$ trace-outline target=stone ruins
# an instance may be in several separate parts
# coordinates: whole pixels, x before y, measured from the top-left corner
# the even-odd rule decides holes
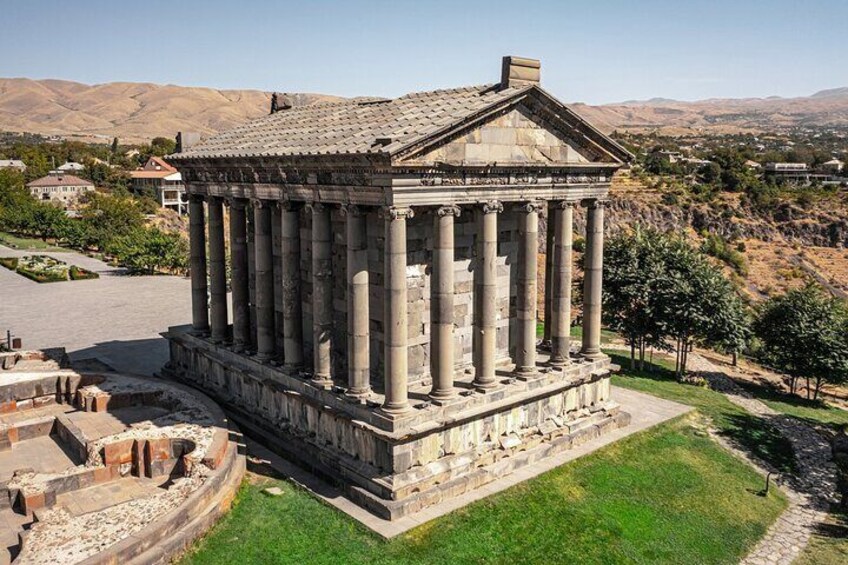
[[[409,94],[395,99],[367,98],[298,107],[276,96],[271,115],[189,147],[169,158],[184,176],[189,195],[193,326],[168,329],[172,357],[164,372],[213,396],[247,429],[292,458],[345,488],[348,497],[385,519],[394,519],[484,484],[630,421],[609,398],[610,359],[600,351],[604,206],[613,174],[633,156],[540,88],[540,61],[506,56],[499,84]],[[585,206],[587,219],[581,345],[571,347],[573,212]],[[537,347],[538,222],[540,213],[547,213],[550,234],[546,243],[548,286],[546,328],[550,348]],[[228,271],[231,275],[232,319],[228,318]]]
[[[245,460],[230,437],[224,413],[213,402],[187,387],[157,379],[127,376],[108,371],[78,372],[70,368],[63,348],[41,351],[0,352],[0,541],[0,562],[27,565],[134,563],[166,563],[206,530],[228,507],[244,476]]]

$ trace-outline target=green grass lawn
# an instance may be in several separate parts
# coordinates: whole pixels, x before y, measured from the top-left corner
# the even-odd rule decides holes
[[[62,248],[50,244],[39,239],[21,237],[0,231],[0,244],[12,248],[27,251],[27,250],[40,251],[62,251]]]
[[[795,459],[790,443],[764,420],[750,414],[741,408],[733,404],[722,394],[704,387],[695,386],[678,382],[672,372],[673,366],[670,361],[656,357],[652,369],[643,371],[629,369],[629,358],[617,351],[606,351],[612,358],[613,362],[622,366],[622,372],[612,377],[612,384],[647,393],[663,398],[694,406],[703,414],[709,417],[721,434],[740,443],[760,458],[770,463],[783,472],[795,471]]]
[[[269,479],[243,486],[232,511],[183,559],[182,564],[255,563],[606,563],[735,563],[756,542],[787,504],[782,494],[773,489],[767,497],[758,495],[764,481],[749,467],[726,452],[692,424],[699,416],[687,416],[625,439],[571,463],[419,527],[386,542],[351,519],[286,482]],[[271,485],[279,486],[285,494],[276,498],[265,495],[261,489]]]
[[[615,332],[605,329],[601,329],[601,343],[604,344],[609,343],[618,336]],[[582,339],[582,326],[578,325],[579,326],[572,326],[571,329],[570,334],[572,338]],[[541,338],[544,334],[544,322],[540,321],[537,324],[537,337]]]

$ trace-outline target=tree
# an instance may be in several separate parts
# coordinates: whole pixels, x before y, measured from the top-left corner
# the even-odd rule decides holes
[[[143,221],[143,215],[138,204],[132,197],[123,194],[117,195],[105,195],[97,193],[91,193],[87,204],[82,212],[82,218],[89,224],[93,241],[96,246],[109,252],[109,246],[114,239],[127,234],[142,227]]]
[[[114,137],[110,148],[111,152],[113,155],[118,153],[119,147],[119,141],[117,137]]]
[[[817,399],[822,384],[826,382],[837,384],[848,380],[848,310],[844,302],[826,295],[819,287],[810,284],[803,288],[792,290],[781,296],[770,299],[762,306],[754,327],[755,333],[762,343],[761,358],[767,363],[790,376],[790,388],[794,394],[799,377],[807,380],[807,395],[810,399],[810,379],[814,380],[815,386],[812,398]]]
[[[689,350],[696,341],[738,353],[749,339],[748,318],[745,307],[729,280],[683,238],[637,227],[632,234],[619,235],[609,239],[605,254],[604,316],[609,326],[623,334],[631,347],[631,361],[635,365],[635,352],[639,351],[639,364],[643,366],[645,346],[677,350],[676,374],[681,377],[685,374]]]
[[[127,266],[131,271],[149,274],[153,274],[164,269],[169,271],[184,272],[187,267],[188,248],[185,240],[178,235],[164,232],[156,228],[140,228],[115,238],[110,247],[111,251],[121,263]]]
[[[631,348],[631,368],[636,368],[637,352],[639,368],[643,369],[646,347],[663,347],[662,334],[652,310],[651,294],[658,278],[663,275],[662,250],[664,239],[658,232],[637,227],[632,235],[618,235],[610,238],[605,247],[605,288],[603,296],[604,306],[603,310],[605,322],[609,327],[624,336],[626,342]]]

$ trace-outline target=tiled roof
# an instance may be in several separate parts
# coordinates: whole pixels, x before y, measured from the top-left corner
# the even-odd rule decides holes
[[[67,174],[57,175],[52,174],[32,181],[26,185],[29,187],[43,187],[66,186],[94,186],[94,184],[90,181],[82,179],[76,176]]]
[[[525,86],[500,88],[496,84],[409,94],[393,99],[367,98],[288,108],[217,135],[194,146],[185,152],[168,157],[174,161],[195,158],[337,154],[390,153],[530,88]]]

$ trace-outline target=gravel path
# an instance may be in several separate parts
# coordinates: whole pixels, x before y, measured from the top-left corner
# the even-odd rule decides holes
[[[798,473],[784,476],[783,488],[789,498],[789,507],[778,519],[742,563],[754,565],[775,564],[790,564],[801,552],[808,542],[817,525],[825,521],[830,503],[836,503],[836,468],[831,459],[831,449],[828,441],[811,427],[796,419],[779,413],[753,397],[734,383],[721,368],[694,352],[689,357],[689,369],[700,374],[714,390],[720,391],[733,403],[752,414],[767,420],[791,443],[797,461]],[[725,439],[714,435],[720,442],[763,472],[776,472],[762,462],[752,460],[747,453],[728,443]]]

